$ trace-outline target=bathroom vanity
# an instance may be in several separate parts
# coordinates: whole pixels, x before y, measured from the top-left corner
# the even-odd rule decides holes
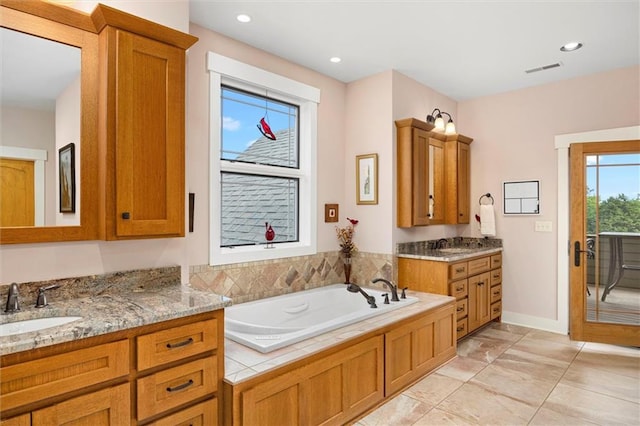
[[[481,247],[472,249],[468,248],[433,250],[426,249],[406,250],[398,253],[398,281],[403,285],[419,291],[450,295],[456,298],[457,304],[456,308],[457,324],[456,329],[458,340],[492,320],[500,321],[502,310],[502,247]]]

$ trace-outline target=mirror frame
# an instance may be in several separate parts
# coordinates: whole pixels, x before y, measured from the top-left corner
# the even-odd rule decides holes
[[[80,226],[12,227],[0,228],[0,244],[15,244],[45,242],[91,240],[98,239],[98,206],[99,202],[98,185],[98,117],[99,81],[99,41],[91,16],[67,7],[39,1],[9,0],[0,0],[0,26],[13,30],[80,48],[81,52],[81,101],[80,180]]]

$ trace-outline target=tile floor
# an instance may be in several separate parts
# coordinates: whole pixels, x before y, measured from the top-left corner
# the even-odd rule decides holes
[[[356,426],[444,425],[640,425],[640,349],[593,343],[571,342],[567,336],[506,324],[492,323],[486,328],[460,342],[458,346],[458,357],[435,371],[399,395],[357,422]]]

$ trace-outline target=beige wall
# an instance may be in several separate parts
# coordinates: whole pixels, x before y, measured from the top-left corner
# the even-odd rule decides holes
[[[557,205],[557,162],[553,139],[556,135],[630,126],[640,124],[640,67],[632,67],[462,102],[458,106],[460,128],[474,138],[471,153],[471,189],[472,207],[478,209],[477,200],[483,192],[491,192],[496,200],[496,217],[497,237],[502,238],[504,243],[503,282],[503,318],[507,320],[513,314],[527,318],[557,319],[557,258],[567,253],[559,253],[556,247],[558,214]],[[506,217],[501,214],[501,186],[503,181],[539,179],[541,183],[541,212],[540,216]],[[535,220],[552,221],[553,233],[534,232]],[[477,227],[469,226],[463,232],[469,236],[479,236]]]

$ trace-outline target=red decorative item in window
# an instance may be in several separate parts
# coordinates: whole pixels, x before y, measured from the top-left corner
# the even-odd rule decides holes
[[[267,242],[267,248],[271,248],[273,247],[272,242],[274,239],[276,234],[271,225],[267,222],[265,222],[265,226],[266,230],[265,234],[265,238]]]
[[[271,140],[276,140],[276,137],[270,128],[270,127],[263,116],[257,126],[257,127],[262,134],[267,138]]]

